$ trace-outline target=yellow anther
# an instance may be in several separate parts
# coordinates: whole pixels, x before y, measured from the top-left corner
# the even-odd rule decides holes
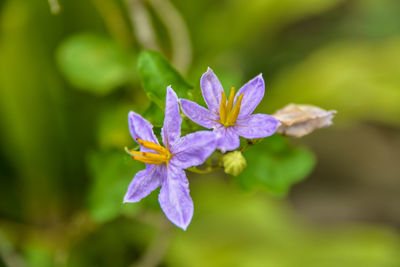
[[[225,121],[227,116],[226,103],[226,96],[223,90],[221,93],[222,94],[222,98],[221,100],[219,113],[220,115],[220,119],[221,121]]]
[[[125,149],[126,152],[134,159],[141,162],[151,164],[157,164],[168,163],[168,162],[172,155],[171,155],[169,151],[160,145],[154,143],[149,141],[142,140],[137,138],[137,142],[144,147],[152,150],[159,153],[146,152],[138,151],[131,151],[126,148]]]
[[[134,151],[130,151],[131,154],[133,154],[133,157],[139,157],[146,158],[150,160],[160,161],[164,161],[167,160],[167,155],[160,154],[147,152]]]
[[[242,99],[243,99],[244,94],[242,93],[238,98],[233,109],[229,114],[229,115],[227,119],[227,124],[230,125],[234,124],[237,119],[238,116],[240,111]]]
[[[220,119],[218,122],[225,126],[225,127],[234,126],[240,111],[242,99],[243,99],[243,93],[238,97],[235,103],[234,104],[235,92],[235,88],[233,87],[232,86],[228,101],[227,100],[224,91],[221,92],[222,96],[220,107],[219,111]]]
[[[134,156],[132,158],[136,160],[144,163],[153,164],[157,165],[160,164],[164,163],[166,161],[152,160],[147,158]]]
[[[136,141],[141,145],[144,147],[160,153],[162,154],[167,153],[167,150],[163,147],[162,146],[149,141],[141,140],[143,139],[136,138]]]
[[[226,112],[228,115],[231,111],[233,106],[235,94],[235,88],[233,87],[232,86],[231,91],[229,97],[228,103],[226,108]]]

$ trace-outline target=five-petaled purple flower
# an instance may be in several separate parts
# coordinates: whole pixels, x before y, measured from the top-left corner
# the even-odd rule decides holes
[[[152,129],[153,127],[148,121],[136,113],[131,111],[128,117],[131,136],[141,145],[140,151],[129,151],[130,155],[137,160],[146,163],[145,169],[138,172],[131,182],[124,198],[124,202],[138,202],[160,186],[159,201],[161,207],[168,219],[179,227],[185,230],[191,221],[193,214],[193,202],[190,196],[188,181],[184,169],[202,164],[216,148],[216,139],[214,133],[207,131],[200,131],[189,134],[181,138],[181,125],[182,119],[179,112],[178,97],[171,87],[167,87],[164,124],[161,133],[163,143],[164,147],[160,145]]]
[[[264,81],[261,74],[251,80],[242,87],[235,96],[235,91],[232,87],[228,100],[220,82],[217,77],[209,67],[207,72],[202,75],[201,80],[201,88],[204,99],[209,109],[208,110],[194,102],[183,99],[180,100],[182,110],[186,116],[198,124],[209,129],[213,128],[218,138],[217,144],[217,148],[223,152],[237,149],[240,144],[239,136],[249,139],[262,138],[272,135],[276,130],[279,124],[278,120],[271,116],[264,114],[251,114],[258,105],[264,96],[265,88]]]

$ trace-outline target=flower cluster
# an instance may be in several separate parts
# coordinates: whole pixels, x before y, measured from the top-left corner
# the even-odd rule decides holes
[[[131,182],[124,198],[124,202],[138,202],[160,186],[159,201],[161,207],[167,218],[177,226],[185,230],[190,223],[193,215],[194,206],[190,194],[188,181],[184,170],[204,163],[215,150],[220,150],[221,154],[238,149],[240,145],[240,136],[247,139],[263,138],[274,134],[282,123],[273,116],[262,114],[252,114],[264,96],[265,86],[263,78],[261,74],[248,82],[240,88],[236,94],[233,87],[228,97],[225,93],[219,80],[212,70],[208,69],[201,77],[201,88],[204,99],[209,109],[207,109],[190,100],[180,99],[171,87],[167,88],[165,104],[165,115],[164,122],[161,132],[162,146],[154,133],[152,124],[137,113],[131,111],[128,116],[130,132],[133,138],[140,146],[140,151],[126,150],[133,159],[145,163],[145,168],[137,173]],[[246,166],[246,162],[239,150],[234,153],[227,153],[222,166],[227,174],[238,175]],[[181,128],[182,118],[180,113],[179,102],[184,115],[194,122],[213,131],[197,131],[181,137]]]

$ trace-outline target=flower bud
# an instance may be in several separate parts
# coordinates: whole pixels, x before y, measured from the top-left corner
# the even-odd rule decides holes
[[[240,151],[234,151],[228,153],[223,156],[223,164],[225,173],[235,176],[239,175],[247,165],[246,160]]]

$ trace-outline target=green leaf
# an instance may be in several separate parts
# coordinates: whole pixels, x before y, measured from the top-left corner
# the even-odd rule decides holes
[[[89,163],[92,179],[92,185],[89,194],[89,210],[91,214],[96,221],[103,222],[111,220],[118,216],[122,212],[134,213],[138,211],[140,204],[123,204],[123,198],[130,182],[137,171],[144,168],[143,164],[133,160],[122,150],[98,153],[94,153],[90,156]]]
[[[161,108],[163,108],[163,104],[165,100],[166,90],[167,86],[171,85],[179,97],[187,97],[192,86],[188,84],[175,68],[173,68],[167,60],[160,54],[154,51],[144,51],[139,54],[138,61],[138,69],[142,85],[151,100],[157,104]]]
[[[58,50],[58,62],[61,70],[70,82],[79,89],[91,92],[92,93],[102,95],[108,93],[117,87],[133,79],[132,75],[134,74],[133,65],[135,58],[133,53],[122,48],[114,41],[106,37],[93,34],[86,33],[72,36],[62,43]]]
[[[150,106],[147,108],[143,115],[146,119],[147,119],[156,127],[162,127],[164,118],[164,112],[153,102],[151,102]]]
[[[275,135],[265,139],[261,142],[248,149],[244,154],[247,161],[247,166],[241,174],[237,178],[238,183],[245,188],[249,189],[256,187],[262,187],[274,194],[283,195],[287,193],[292,185],[307,177],[315,165],[315,157],[309,150],[303,147],[293,147],[288,144],[286,138],[279,135]]]

